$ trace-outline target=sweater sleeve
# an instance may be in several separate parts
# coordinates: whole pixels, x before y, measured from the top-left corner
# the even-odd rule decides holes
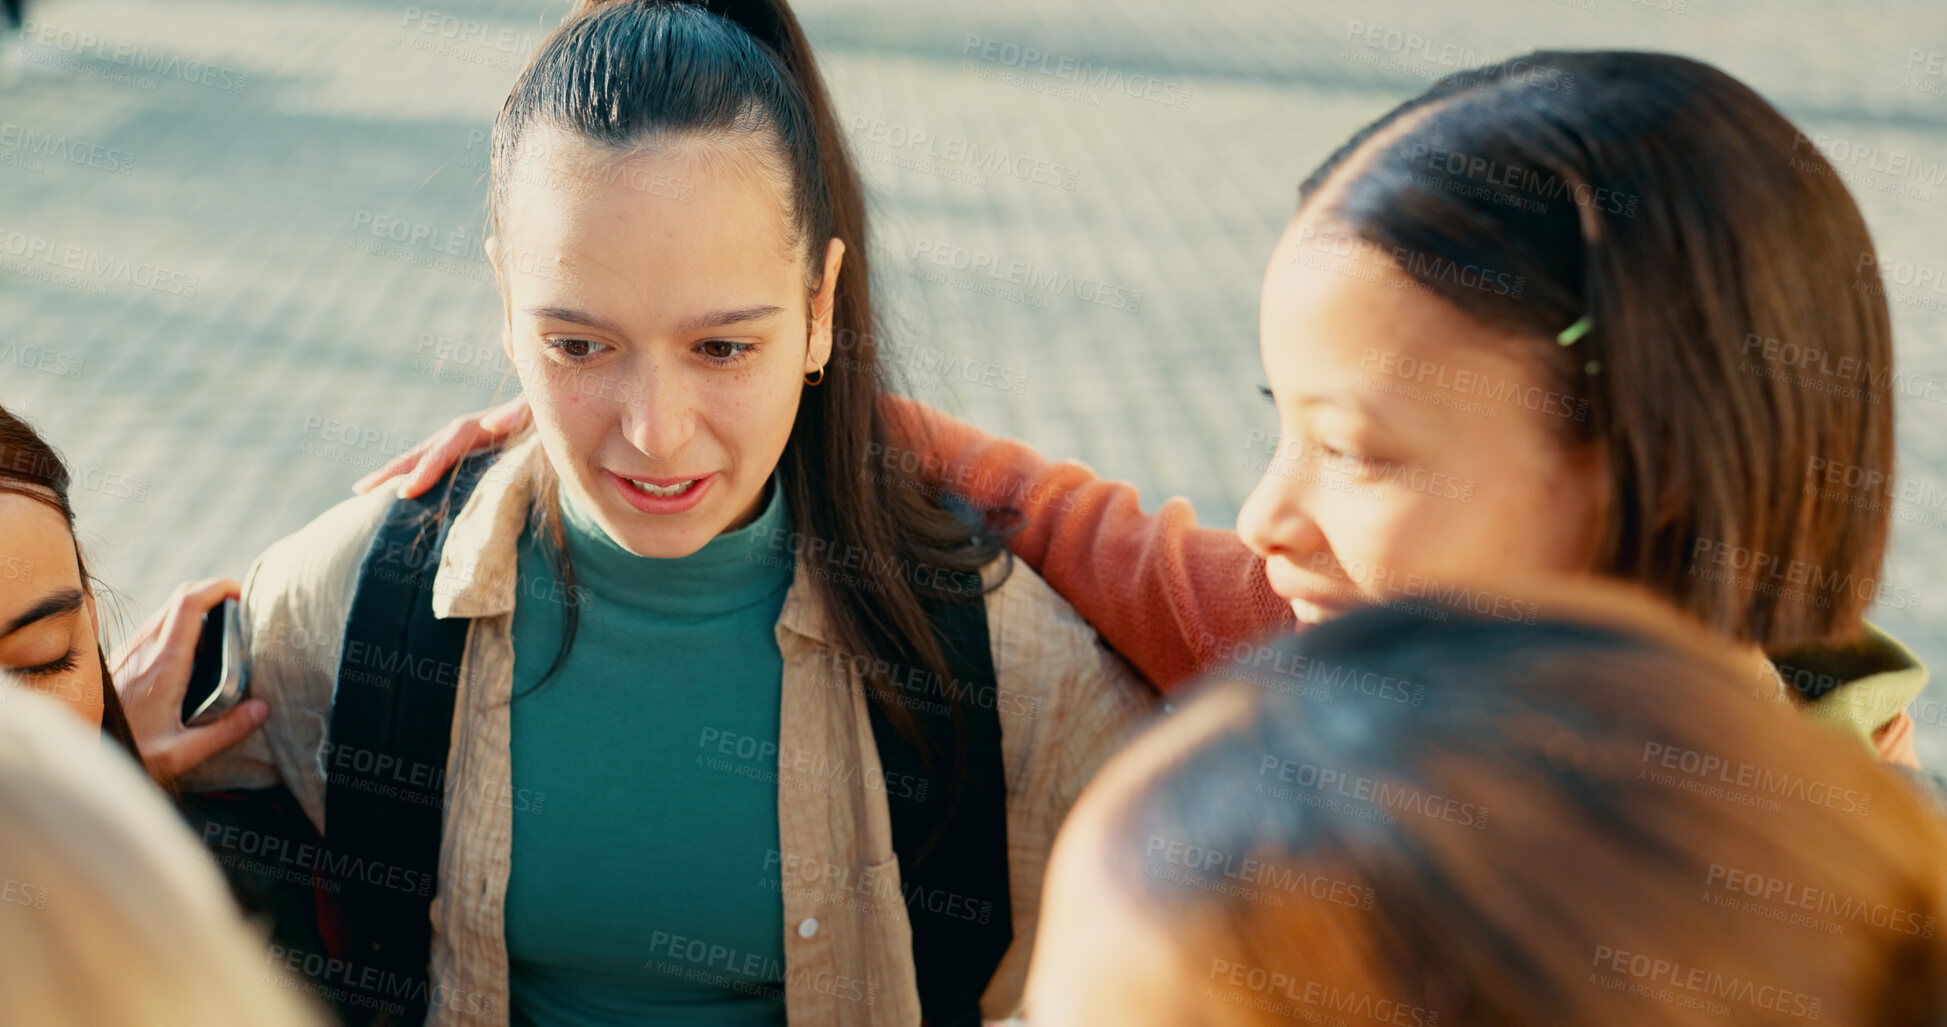
[[[1100,634],[1158,689],[1169,693],[1245,644],[1296,624],[1289,607],[1269,588],[1261,561],[1234,532],[1200,527],[1187,500],[1172,497],[1155,514],[1143,514],[1133,485],[1102,480],[1077,461],[1051,462],[1020,441],[994,438],[931,407],[903,398],[887,398],[884,412],[908,451],[879,453],[875,459],[922,475],[929,484],[988,508],[1009,507],[1022,513],[1023,525],[1008,540],[1009,547],[1080,613]]]

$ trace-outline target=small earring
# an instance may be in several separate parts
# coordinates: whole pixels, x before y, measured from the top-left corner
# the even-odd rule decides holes
[[[805,375],[804,379],[807,385],[812,386],[817,386],[824,380],[824,368],[821,366],[814,371]]]

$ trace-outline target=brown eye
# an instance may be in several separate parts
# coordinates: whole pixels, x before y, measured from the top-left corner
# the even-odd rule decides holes
[[[714,339],[699,344],[694,350],[715,364],[728,365],[736,362],[750,351],[756,348],[756,344]]]
[[[592,360],[611,347],[588,339],[570,338],[560,339],[544,340],[544,345],[551,350],[561,360],[569,364],[576,364]]]

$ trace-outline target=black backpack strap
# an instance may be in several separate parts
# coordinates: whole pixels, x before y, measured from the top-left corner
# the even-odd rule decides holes
[[[343,982],[354,992],[370,984],[370,1003],[350,1002],[369,1010],[370,1022],[423,1023],[430,993],[431,902],[437,886],[451,722],[470,620],[435,618],[432,603],[439,558],[450,525],[496,453],[480,453],[463,460],[440,484],[419,498],[395,500],[364,559],[345,630],[326,753],[326,843],[341,872],[342,951],[333,954],[350,966]]]
[[[900,735],[875,702],[867,703],[878,754],[889,783],[886,789],[894,844],[909,922],[922,1013],[927,1027],[980,1027],[979,1000],[1012,941],[1006,811],[1006,784],[997,687],[984,600],[975,593],[962,599],[926,602],[933,629],[955,681],[937,697],[957,708],[958,716],[929,712],[933,703],[918,704],[914,718],[941,768],[952,765],[957,722],[965,740],[965,771],[956,803],[937,769],[930,772],[920,750]],[[892,783],[927,781],[922,798],[917,788]]]

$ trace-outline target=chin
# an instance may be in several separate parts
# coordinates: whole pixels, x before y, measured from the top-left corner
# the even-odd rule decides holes
[[[1317,605],[1301,599],[1291,599],[1289,604],[1300,625],[1316,625],[1337,616],[1338,611]]]

